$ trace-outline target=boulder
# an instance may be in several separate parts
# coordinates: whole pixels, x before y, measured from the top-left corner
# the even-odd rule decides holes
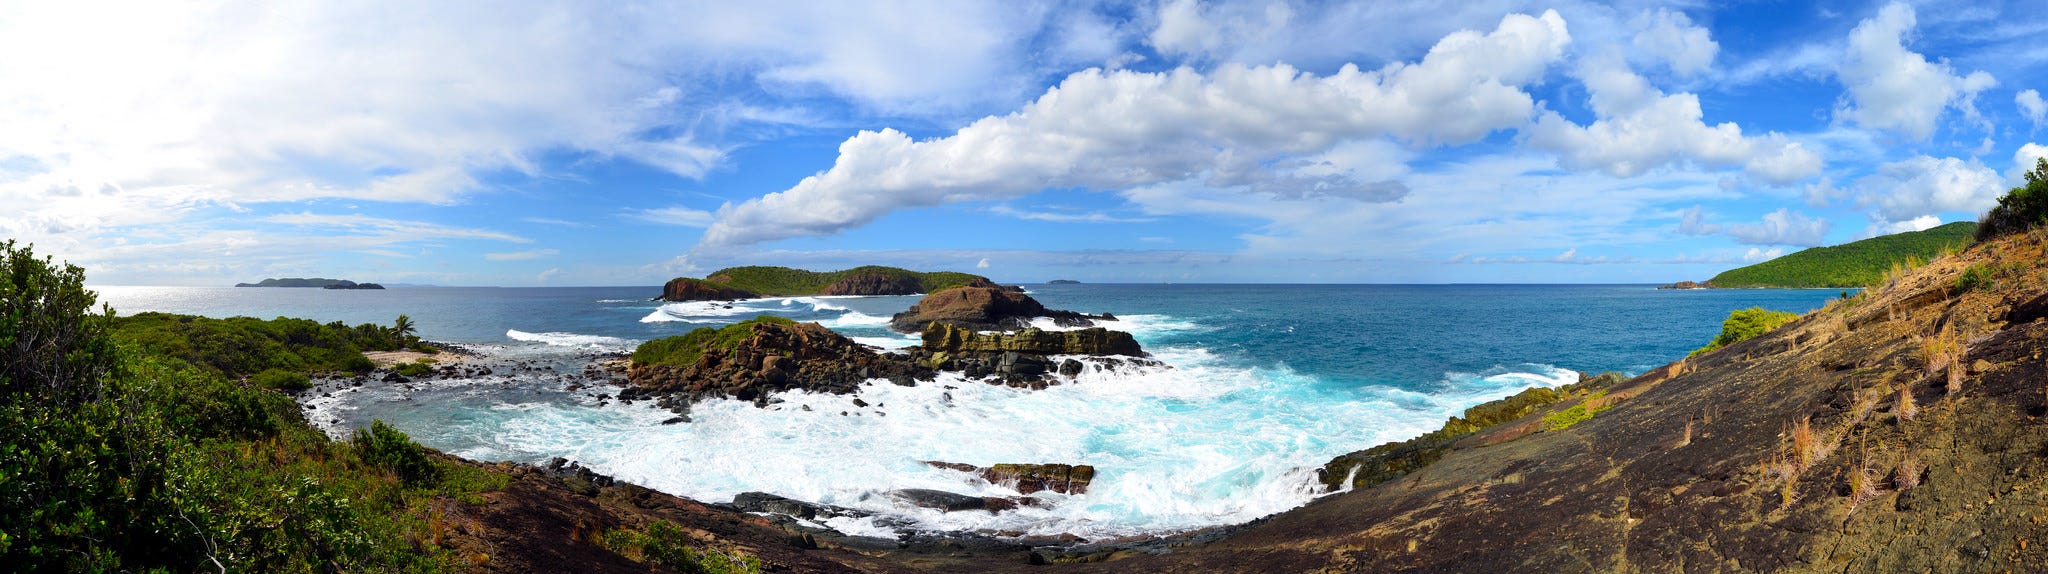
[[[969,510],[986,510],[988,506],[987,501],[978,497],[930,489],[901,489],[888,492],[890,498],[904,504],[950,512]]]
[[[661,300],[674,301],[733,300],[754,298],[759,295],[744,290],[715,284],[707,281],[688,278],[678,278],[665,283]]]
[[[890,326],[898,331],[908,333],[922,332],[929,324],[941,323],[981,330],[999,330],[1023,327],[1032,318],[1050,315],[1043,305],[1024,294],[994,287],[962,286],[943,290],[928,295],[905,311],[892,317]]]

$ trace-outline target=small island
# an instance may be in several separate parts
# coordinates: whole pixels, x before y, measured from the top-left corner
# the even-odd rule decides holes
[[[1067,279],[1056,279],[1045,282],[1049,285],[1071,285],[1080,284],[1080,281]]]
[[[818,272],[784,267],[762,266],[747,266],[721,269],[700,279],[682,277],[666,283],[660,301],[734,300],[767,297],[830,295],[909,295],[935,292],[945,288],[964,285],[988,287],[1000,287],[985,277],[960,272],[917,272],[894,267],[868,266],[829,272]]]
[[[257,283],[238,283],[234,287],[259,287],[344,289],[355,290],[375,289],[380,290],[386,288],[376,283],[359,283],[348,280],[321,278],[267,278]]]

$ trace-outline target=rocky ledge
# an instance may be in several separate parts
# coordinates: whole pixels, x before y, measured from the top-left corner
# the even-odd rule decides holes
[[[1659,286],[1658,289],[1669,290],[1678,290],[1707,289],[1712,288],[1710,283],[1703,283],[1691,281],[1680,281],[1673,284]]]
[[[689,278],[676,278],[664,284],[662,296],[658,300],[682,302],[687,301],[726,301],[751,298],[757,296],[752,292],[720,285],[702,280]]]
[[[933,323],[949,324],[973,330],[1005,330],[1026,328],[1033,318],[1050,316],[1057,325],[1067,327],[1089,327],[1096,321],[1115,321],[1115,317],[1109,314],[1089,315],[1071,311],[1051,310],[1019,291],[992,285],[984,286],[970,285],[946,289],[928,295],[907,310],[892,317],[889,327],[903,333],[920,333]]]

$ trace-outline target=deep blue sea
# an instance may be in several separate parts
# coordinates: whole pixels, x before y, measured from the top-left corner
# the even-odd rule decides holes
[[[1088,285],[1026,285],[1048,307],[1120,316],[1104,326],[1131,332],[1166,368],[1085,373],[1073,382],[1036,392],[948,378],[909,388],[877,382],[854,397],[792,393],[767,410],[731,400],[700,403],[687,424],[661,425],[671,412],[601,400],[605,388],[570,390],[571,378],[531,372],[399,386],[374,385],[311,400],[309,419],[338,434],[382,418],[431,446],[471,458],[536,462],[562,455],[605,473],[672,493],[718,503],[747,490],[873,510],[926,527],[1017,534],[1071,533],[1093,537],[1170,531],[1241,522],[1300,505],[1313,497],[1313,470],[1332,456],[1427,432],[1464,408],[1529,388],[1574,382],[1577,371],[1639,373],[1678,358],[1714,337],[1728,311],[1755,306],[1805,313],[1839,293],[1832,290],[1658,290],[1646,285]],[[753,300],[737,304],[653,302],[659,288],[397,288],[380,291],[256,288],[101,287],[101,298],[122,314],[146,311],[384,323],[408,313],[427,339],[473,345],[497,360],[538,362],[561,374],[579,372],[592,351],[628,351],[638,342],[769,313],[823,324],[866,343],[890,349],[917,342],[883,326],[918,297],[808,297]],[[926,459],[975,464],[1057,462],[1097,466],[1097,481],[1085,495],[1035,494],[1049,505],[1003,513],[934,511],[900,506],[881,493],[899,488],[929,488],[987,496],[1016,494],[958,472],[930,467]],[[888,521],[837,518],[825,524],[850,533],[886,534]]]

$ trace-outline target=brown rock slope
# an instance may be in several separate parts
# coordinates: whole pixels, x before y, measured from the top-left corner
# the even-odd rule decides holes
[[[1895,277],[1871,292],[1831,304],[1780,329],[1615,385],[1599,401],[1612,408],[1567,428],[1549,431],[1536,422],[1593,398],[1568,400],[1465,438],[1438,461],[1386,483],[1334,496],[1280,515],[1216,543],[1077,568],[1100,571],[1233,572],[2030,572],[2048,570],[2048,368],[2048,306],[2047,233],[2037,231],[1976,246]]]

